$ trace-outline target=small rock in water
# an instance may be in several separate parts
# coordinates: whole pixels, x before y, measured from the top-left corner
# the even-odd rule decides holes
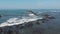
[[[0,19],[2,16],[3,15],[0,15]]]
[[[41,22],[44,23],[44,21]]]

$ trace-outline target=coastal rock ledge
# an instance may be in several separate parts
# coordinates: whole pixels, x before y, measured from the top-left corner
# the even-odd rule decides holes
[[[43,20],[39,19],[35,21],[31,21],[27,23],[26,22],[22,24],[10,26],[0,27],[0,34],[40,34],[44,34],[48,32],[52,34],[55,33],[50,31],[49,31],[42,27],[43,24],[48,22],[50,20],[41,19]],[[43,33],[43,32],[44,32],[45,33]]]

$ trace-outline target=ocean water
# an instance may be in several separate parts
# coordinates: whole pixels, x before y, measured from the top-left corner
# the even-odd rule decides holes
[[[41,19],[41,16],[29,16],[29,15],[26,11],[28,10],[25,9],[18,9],[14,10],[0,10],[0,14],[3,16],[0,18],[0,27],[7,26],[16,25],[17,24],[21,24],[25,22],[34,21],[38,19]],[[56,25],[60,24],[59,21],[60,23],[59,19],[60,21],[60,10],[58,9],[32,9],[32,11],[40,15],[47,14],[48,14],[57,18],[55,21],[53,20],[56,24],[56,22],[58,23]],[[52,23],[50,23],[49,27],[51,24],[54,25],[53,23]],[[48,22],[45,26],[47,27]],[[50,20],[50,22],[51,22],[51,21]]]
[[[33,12],[39,15],[39,16],[35,16],[35,15],[33,15],[32,13],[28,13],[26,12],[27,11],[26,9],[19,9],[18,10],[16,9],[16,10],[0,10],[0,13],[3,16],[0,18],[0,27],[4,27],[4,26],[13,26],[14,29],[13,30],[16,29],[13,25],[18,25],[19,24],[25,23],[25,22],[28,23],[29,21],[35,21],[35,20],[42,19],[43,15],[45,15],[45,14],[49,14],[50,16],[54,16],[55,17],[55,19],[52,19],[48,21],[45,21],[44,23],[40,23],[40,25],[36,25],[35,24],[33,25],[33,29],[36,29],[41,31],[41,34],[60,34],[60,9],[32,9]],[[22,34],[25,33],[29,32],[29,34],[33,32],[30,32],[30,30],[28,30],[29,28],[26,28],[26,29],[18,29],[16,31],[19,31],[22,32]],[[5,28],[3,29],[4,30],[4,32],[7,32],[8,28],[5,29]],[[34,22],[33,22],[34,23]],[[22,31],[23,31],[23,32]],[[5,33],[4,34],[5,34]]]

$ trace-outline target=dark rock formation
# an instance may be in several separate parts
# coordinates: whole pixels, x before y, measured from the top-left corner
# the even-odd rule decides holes
[[[55,17],[51,16],[47,18],[51,19],[55,19]]]
[[[12,30],[8,30],[7,34],[12,34],[14,32]]]
[[[33,22],[29,22],[24,25],[27,27],[32,27],[33,26]]]
[[[1,13],[0,15],[0,19],[2,17]]]
[[[38,34],[41,34],[41,29],[38,30],[36,29],[36,30],[33,30],[33,29],[35,29],[35,28],[33,28],[33,25],[34,27],[38,25],[40,26],[41,23],[45,23],[46,20],[49,20],[47,18],[39,19],[35,21],[26,22],[22,24],[19,24],[20,25],[6,26],[6,27],[2,27],[0,28],[0,33],[5,32],[5,31],[2,30],[2,28],[4,28],[7,29],[8,31],[7,31],[7,34],[12,34],[14,32],[16,33],[16,32],[18,33],[21,34],[21,32],[25,33],[23,31],[25,30],[25,31],[27,31],[27,34],[29,30],[31,30],[32,29],[33,30],[33,34],[37,34],[38,33]],[[55,17],[48,17],[49,19],[55,19]],[[48,15],[45,15],[45,16],[48,16]],[[35,26],[34,26],[35,23]],[[31,29],[28,28],[31,28]],[[22,31],[20,32],[20,31]],[[36,27],[37,28],[37,27]],[[40,27],[39,27],[40,28]],[[31,31],[30,32],[31,32]]]
[[[1,29],[0,27],[0,33],[4,32],[3,31],[2,27]]]
[[[50,19],[54,19],[56,18],[47,14],[45,14],[44,16],[47,20],[47,18]]]

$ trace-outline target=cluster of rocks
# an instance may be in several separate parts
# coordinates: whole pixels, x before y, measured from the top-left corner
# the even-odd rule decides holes
[[[44,23],[45,21],[49,21],[49,19],[55,19],[55,17],[52,16],[52,17],[46,14],[43,19],[39,19],[35,21],[31,21],[27,23],[26,22],[22,24],[19,24],[19,25],[13,25],[13,26],[5,26],[5,27],[0,27],[0,34],[41,34],[42,30],[45,30],[40,28],[40,27],[37,28],[37,27],[34,27],[38,25],[40,26],[41,23]],[[34,25],[36,25],[34,26]]]

